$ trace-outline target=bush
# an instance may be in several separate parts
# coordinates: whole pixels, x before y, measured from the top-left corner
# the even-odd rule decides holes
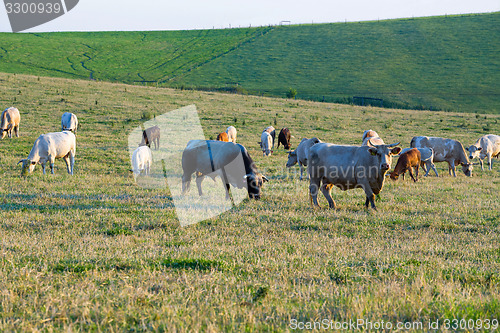
[[[292,99],[294,99],[295,98],[297,94],[297,90],[293,88],[289,88],[288,92],[286,94],[287,98]]]

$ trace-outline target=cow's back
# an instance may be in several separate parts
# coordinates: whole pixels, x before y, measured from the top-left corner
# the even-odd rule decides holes
[[[311,176],[318,177],[327,177],[335,182],[340,181],[348,181],[352,180],[355,168],[358,164],[360,156],[362,156],[360,149],[364,147],[336,145],[329,143],[318,143],[309,148],[308,159],[308,169]],[[365,145],[364,149],[369,149]]]
[[[54,154],[56,158],[60,158],[65,156],[71,151],[75,152],[76,148],[76,137],[72,132],[68,131],[62,131],[64,132],[49,133],[44,135],[44,139],[47,143],[48,151],[50,155]]]
[[[19,126],[20,120],[20,114],[18,109],[14,107],[10,107],[2,111],[0,128],[4,129],[8,127],[9,124],[12,124],[14,126]]]
[[[491,134],[489,134],[482,137],[478,140],[480,144],[480,148],[481,147],[485,150],[492,153],[490,154],[493,156],[498,156],[500,153],[500,136]]]
[[[424,147],[431,148],[434,153],[434,162],[440,162],[456,160],[462,158],[466,156],[465,151],[462,144],[458,140],[449,139],[438,137],[414,137],[411,143],[412,147],[417,147],[415,148]]]

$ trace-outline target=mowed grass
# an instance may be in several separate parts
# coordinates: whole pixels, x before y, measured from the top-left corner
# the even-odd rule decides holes
[[[498,199],[500,164],[496,159],[493,172],[474,170],[474,178],[466,178],[459,169],[457,178],[447,176],[447,164],[437,164],[441,177],[422,178],[417,184],[410,180],[387,183],[377,201],[378,211],[365,210],[363,190],[332,190],[339,210],[326,210],[326,199],[320,198],[321,210],[313,210],[309,204],[307,181],[298,181],[298,167],[286,170],[287,153],[280,148],[270,157],[263,157],[257,146],[262,129],[269,125],[291,128],[294,148],[302,137],[317,136],[328,143],[359,144],[364,130],[372,128],[390,143],[400,141],[405,148],[413,135],[434,135],[457,139],[467,146],[486,133],[500,133],[500,116],[372,108],[257,97],[140,87],[99,82],[0,74],[0,100],[3,108],[13,105],[21,110],[21,138],[0,140],[0,331],[219,331],[234,332],[291,331],[291,320],[308,321],[327,319],[337,321],[364,319],[394,323],[454,319],[500,319],[500,204]],[[247,147],[258,167],[271,179],[264,187],[262,201],[246,201],[220,216],[182,229],[179,225],[168,188],[144,189],[134,184],[129,172],[128,133],[142,122],[143,114],[158,115],[188,105],[196,104],[207,139],[233,124],[238,130],[238,141]],[[75,176],[66,175],[64,161],[56,160],[56,175],[42,175],[40,167],[26,179],[21,179],[18,161],[27,155],[39,134],[59,130],[61,113],[68,111],[76,113],[82,125],[78,135]]]

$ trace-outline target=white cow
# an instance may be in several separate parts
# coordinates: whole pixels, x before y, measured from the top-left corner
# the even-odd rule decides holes
[[[132,160],[131,160],[133,176],[134,176],[134,182],[143,170],[146,175],[149,175],[153,160],[152,153],[151,149],[147,146],[141,146],[134,150],[132,156]]]
[[[236,143],[237,135],[237,131],[235,127],[233,126],[229,126],[226,130],[226,132],[228,136],[229,142],[231,142]]]
[[[9,108],[5,109],[2,113],[0,121],[1,121],[0,129],[1,135],[1,139],[4,139],[7,134],[11,139],[13,130],[17,138],[19,135],[20,114],[18,109],[14,107]]]
[[[410,145],[413,148],[419,148],[423,147],[432,148],[434,152],[434,162],[447,162],[449,166],[449,174],[456,177],[455,168],[457,165],[461,165],[463,171],[466,176],[472,177],[473,165],[468,159],[463,146],[460,142],[456,140],[437,137],[416,136],[412,138]]]
[[[76,115],[72,113],[66,112],[62,115],[61,120],[61,130],[63,131],[67,130],[72,132],[76,134],[78,127],[78,120]]]
[[[310,139],[304,138],[301,141],[298,146],[294,151],[290,151],[286,167],[290,168],[297,163],[299,163],[300,171],[300,180],[304,179],[303,178],[303,171],[305,166],[307,166],[307,158],[309,150],[312,146],[316,144],[321,142],[321,140],[315,137]]]
[[[378,133],[370,129],[371,130],[365,130],[363,134],[362,141],[362,145],[364,146],[383,145],[385,144],[378,134]],[[369,143],[371,142],[372,144]]]
[[[438,174],[435,166],[433,162],[434,162],[434,153],[432,149],[433,148],[421,147],[416,149],[420,150],[419,151],[421,155],[421,161],[420,165],[426,172],[427,173],[423,176],[428,176],[429,173],[431,168],[435,173],[438,178]],[[406,148],[401,151],[400,155],[404,153],[414,148]]]
[[[500,136],[491,134],[485,135],[478,139],[476,143],[466,149],[469,153],[470,160],[477,157],[480,160],[481,170],[484,170],[483,165],[483,161],[486,157],[487,159],[490,172],[492,169],[492,157],[499,157],[500,153]]]
[[[74,165],[74,161],[76,153],[76,137],[71,131],[64,131],[63,132],[49,133],[40,135],[34,144],[27,158],[20,160],[18,164],[22,162],[22,167],[21,176],[26,176],[35,169],[36,164],[42,164],[43,174],[45,174],[45,164],[49,162],[52,174],[54,174],[54,165],[55,159],[63,158],[66,163],[68,173],[73,175]]]
[[[276,132],[274,127],[272,126],[268,126],[264,131],[264,132],[268,132],[271,136],[272,140],[272,149],[274,149],[275,137],[275,132]]]
[[[262,151],[264,156],[269,156],[271,155],[273,151],[272,152],[273,141],[270,133],[266,131],[263,131],[261,135],[261,141],[260,143]]]

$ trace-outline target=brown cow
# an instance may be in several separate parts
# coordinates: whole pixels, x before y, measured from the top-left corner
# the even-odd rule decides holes
[[[151,142],[153,142],[155,146],[155,150],[158,150],[160,145],[160,128],[157,126],[153,126],[143,131],[143,136],[142,141],[139,146],[143,146],[145,145],[151,148]]]
[[[217,137],[217,141],[229,142],[229,138],[227,133],[225,132],[221,132],[223,133],[219,133]]]
[[[277,148],[279,148],[280,143],[283,145],[286,150],[289,150],[291,147],[291,134],[289,129],[285,127],[286,128],[282,128],[279,134],[278,139],[278,143]]]
[[[413,148],[401,154],[394,169],[390,174],[390,178],[393,180],[398,180],[399,175],[403,174],[403,180],[407,170],[409,173],[414,182],[418,182],[418,174],[419,168],[421,161],[421,156],[420,152],[417,148]],[[416,177],[415,178],[412,171],[415,167],[415,173]]]

